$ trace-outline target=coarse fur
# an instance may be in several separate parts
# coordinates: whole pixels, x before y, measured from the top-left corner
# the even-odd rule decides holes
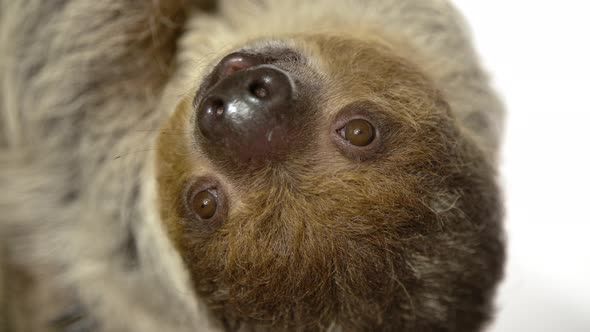
[[[503,110],[478,63],[462,19],[446,0],[300,1],[294,0],[182,1],[0,0],[0,271],[0,331],[263,331],[267,330],[396,331],[474,331],[482,328],[493,312],[492,298],[503,267],[502,208],[495,177]],[[302,64],[287,60],[279,64],[297,71],[305,82],[314,86],[306,129],[311,138],[300,152],[280,166],[238,171],[210,157],[200,141],[194,142],[193,98],[217,61],[229,52],[242,49],[265,52],[289,47],[302,57]],[[369,158],[346,155],[330,142],[331,121],[350,106],[376,115],[383,125],[382,148]],[[188,182],[214,178],[226,194],[228,218],[214,228],[203,227],[183,215],[180,202]]]

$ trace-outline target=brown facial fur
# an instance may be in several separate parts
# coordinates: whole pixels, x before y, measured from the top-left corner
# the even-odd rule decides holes
[[[183,98],[159,136],[157,148],[157,187],[162,220],[188,268],[196,291],[228,326],[276,330],[326,330],[337,325],[344,330],[451,331],[470,331],[478,329],[488,316],[494,286],[501,274],[503,252],[499,224],[501,213],[493,169],[475,145],[462,133],[442,95],[416,65],[396,55],[396,50],[376,42],[324,34],[295,36],[287,42],[303,55],[301,63],[294,65],[303,79],[318,86],[309,97],[315,111],[305,113],[308,131],[300,139],[305,140],[305,147],[292,154],[288,160],[256,169],[237,170],[209,156],[193,136],[195,129],[192,95]],[[183,211],[183,195],[190,184],[202,179],[212,182],[223,193],[227,216],[212,226],[191,218]],[[358,112],[378,124],[378,146],[368,153],[344,151],[333,140],[335,122],[344,112]]]

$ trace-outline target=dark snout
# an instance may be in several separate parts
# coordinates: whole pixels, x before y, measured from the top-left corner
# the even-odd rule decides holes
[[[244,164],[256,164],[267,161],[279,160],[289,153],[289,142],[296,132],[295,107],[296,86],[293,79],[289,73],[273,64],[264,63],[263,59],[255,56],[235,53],[224,58],[216,67],[217,81],[206,92],[197,108],[198,128],[207,146],[216,152]]]

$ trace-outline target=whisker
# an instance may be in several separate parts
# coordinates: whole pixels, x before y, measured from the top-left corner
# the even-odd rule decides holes
[[[138,154],[144,152],[148,152],[154,150],[154,148],[150,148],[148,149],[144,149],[133,151],[118,155],[114,158],[112,159],[114,160],[121,159],[119,158],[126,157],[132,155]]]

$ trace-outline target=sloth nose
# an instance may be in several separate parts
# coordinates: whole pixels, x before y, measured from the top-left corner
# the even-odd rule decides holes
[[[288,73],[273,65],[264,64],[245,68],[234,66],[227,70],[227,58],[219,66],[226,66],[225,70],[226,76],[221,78],[207,93],[198,107],[197,112],[198,127],[205,140],[204,144],[214,151],[246,164],[255,164],[267,161],[279,160],[289,152],[289,140],[293,135],[294,127],[293,122],[295,87],[292,79]],[[230,62],[235,59],[230,58]]]

